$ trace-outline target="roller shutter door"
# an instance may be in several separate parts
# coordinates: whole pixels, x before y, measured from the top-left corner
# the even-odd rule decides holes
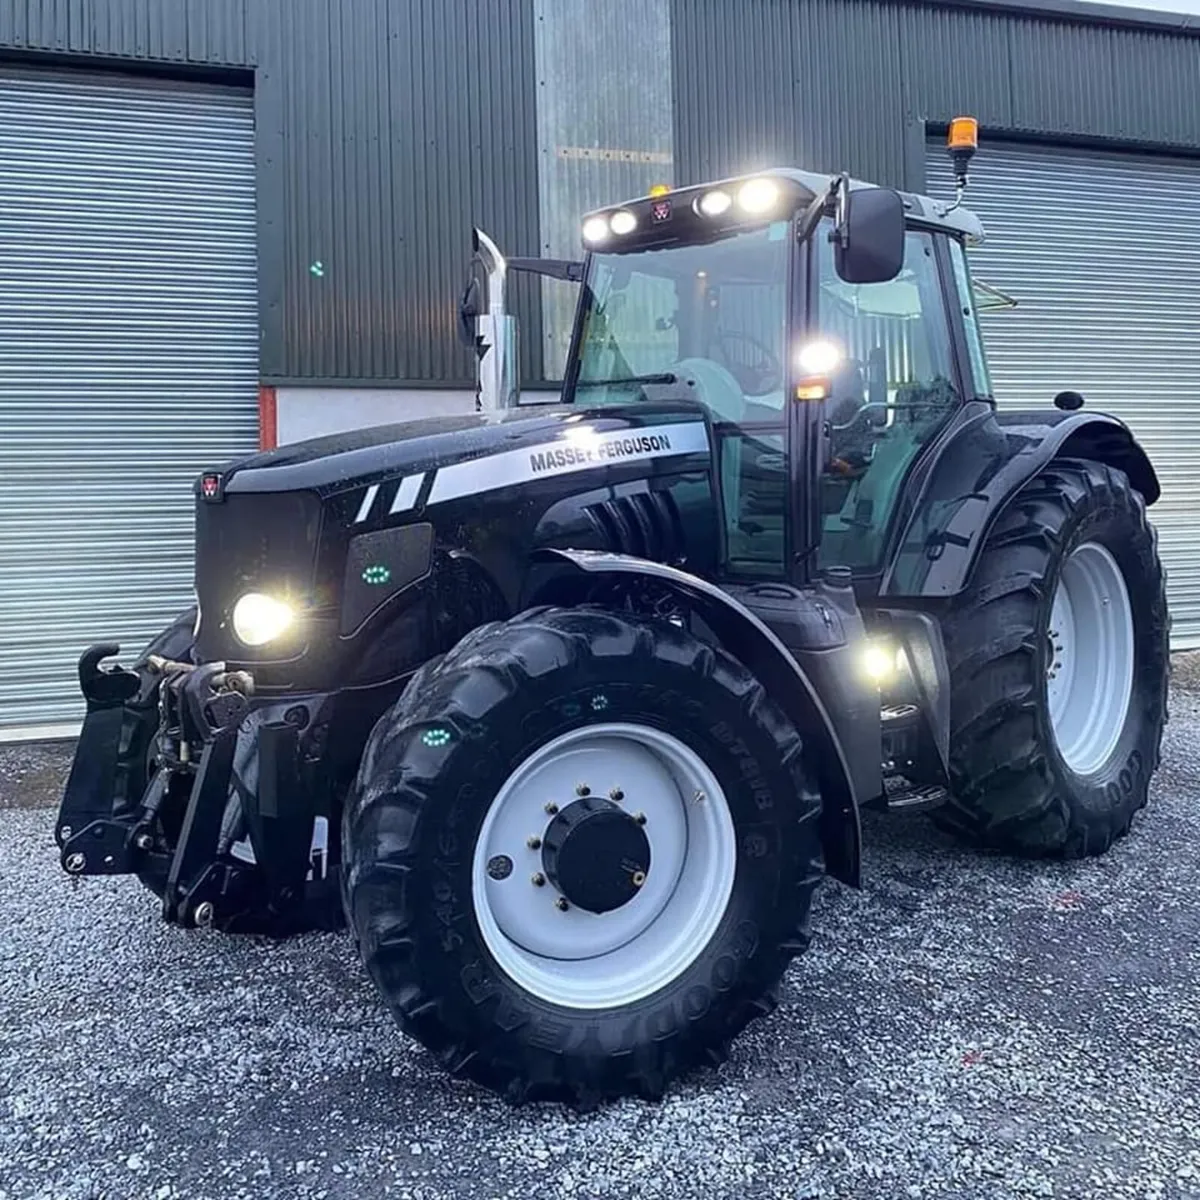
[[[1045,406],[1064,387],[1083,392],[1088,406],[1125,418],[1151,455],[1163,485],[1163,498],[1153,511],[1168,575],[1176,648],[1200,645],[1200,349],[1200,162],[1044,148],[985,145],[974,162],[967,203],[984,221],[987,243],[970,253],[976,277],[1017,299],[1018,307],[985,314],[983,323],[997,400],[1006,406]],[[952,195],[950,170],[940,143],[929,147],[929,189],[936,195]]]
[[[212,87],[120,84],[95,76],[0,74],[0,739],[64,732],[83,715],[75,674],[76,657],[90,642],[114,640],[133,653],[192,601],[192,479],[205,466],[251,450],[257,444],[257,311],[253,118],[249,94]]]

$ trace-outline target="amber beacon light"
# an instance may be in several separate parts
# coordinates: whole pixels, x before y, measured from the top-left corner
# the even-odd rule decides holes
[[[978,121],[971,117],[955,117],[950,124],[947,139],[947,148],[952,161],[957,187],[960,194],[966,188],[968,180],[968,167],[971,159],[978,147]]]

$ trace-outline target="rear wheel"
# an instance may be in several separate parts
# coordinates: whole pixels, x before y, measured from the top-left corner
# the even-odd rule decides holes
[[[951,672],[951,770],[953,799],[934,819],[974,841],[1016,853],[1073,857],[1101,853],[1128,830],[1135,813],[1145,805],[1165,723],[1170,641],[1164,576],[1142,499],[1122,473],[1092,461],[1064,460],[1054,464],[1021,491],[987,538],[971,589],[959,599],[944,625]]]
[[[444,1066],[510,1097],[588,1102],[623,1094],[660,1095],[672,1079],[697,1065],[720,1061],[727,1043],[756,1015],[769,1011],[786,964],[807,945],[811,896],[820,877],[819,798],[803,761],[800,737],[741,665],[668,623],[592,610],[549,609],[481,628],[417,678],[372,733],[344,817],[346,909],[369,972],[404,1029],[434,1052]]]

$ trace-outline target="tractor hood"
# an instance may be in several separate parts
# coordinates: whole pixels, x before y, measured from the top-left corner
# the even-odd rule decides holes
[[[694,402],[669,400],[591,409],[572,407],[523,408],[421,420],[354,431],[290,445],[233,463],[221,473],[221,495],[310,491],[324,498],[393,480],[428,477],[432,491],[429,502],[471,492],[482,492],[522,482],[526,478],[603,465],[619,460],[708,450],[702,409]]]
[[[328,493],[375,475],[384,475],[434,467],[487,454],[530,438],[550,438],[575,414],[569,409],[547,407],[543,409],[512,409],[495,412],[433,417],[354,430],[294,443],[231,463],[223,473],[225,492],[271,492],[310,489]]]
[[[699,553],[712,551],[714,508],[707,488],[697,497],[650,496],[652,482],[704,479],[710,469],[710,431],[703,409],[692,400],[653,400],[602,408],[532,407],[383,426],[286,446],[200,476],[196,502],[195,587],[201,617],[196,646],[203,661],[228,661],[253,667],[259,687],[317,687],[334,677],[366,677],[351,661],[398,612],[416,612],[424,602],[435,625],[463,607],[461,586],[446,584],[457,598],[452,605],[435,598],[447,577],[473,561],[480,573],[475,596],[499,589],[501,612],[517,603],[534,550],[561,542],[583,548],[614,548],[605,530],[627,529],[637,546],[687,542]],[[258,643],[235,636],[235,608],[248,595],[264,596],[304,615],[284,633]],[[616,504],[620,512],[591,514],[587,506]],[[631,489],[647,496],[625,514]]]

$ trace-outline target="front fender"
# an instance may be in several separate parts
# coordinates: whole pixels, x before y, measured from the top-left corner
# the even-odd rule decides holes
[[[1105,413],[1018,411],[999,413],[981,407],[978,413],[960,424],[952,436],[935,446],[934,461],[921,471],[921,481],[895,551],[880,582],[881,597],[938,597],[956,595],[967,587],[982,547],[997,517],[1016,493],[1057,457],[1088,458],[1124,471],[1149,505],[1159,499],[1160,485],[1148,456],[1122,421]]]
[[[553,562],[569,569],[545,580],[530,600],[531,604],[555,603],[579,597],[579,575],[596,580],[604,576],[655,581],[680,596],[712,631],[722,645],[756,676],[774,700],[815,749],[813,761],[819,773],[823,800],[822,835],[827,873],[852,887],[861,886],[859,803],[873,798],[857,795],[852,771],[830,715],[809,678],[776,635],[746,607],[714,585],[682,570],[628,555],[599,551],[544,549],[536,555],[544,564]]]

